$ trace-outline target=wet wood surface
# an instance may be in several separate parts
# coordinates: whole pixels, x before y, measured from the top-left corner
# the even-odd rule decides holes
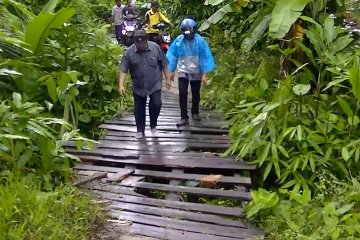
[[[215,113],[208,109],[201,109],[202,122],[190,120],[189,126],[179,127],[175,124],[180,120],[180,114],[177,96],[171,93],[163,92],[162,97],[162,108],[158,121],[159,135],[153,137],[148,127],[145,132],[146,137],[142,139],[135,139],[136,129],[134,117],[130,115],[115,118],[104,123],[99,127],[106,130],[106,134],[98,143],[93,145],[94,149],[83,148],[79,150],[76,142],[65,143],[67,152],[78,156],[83,162],[72,168],[77,177],[74,183],[88,189],[99,198],[107,202],[106,208],[112,218],[131,222],[130,229],[132,233],[161,239],[178,240],[219,240],[252,239],[258,237],[263,237],[263,232],[243,222],[243,203],[252,199],[249,190],[252,186],[251,175],[257,170],[256,166],[230,157],[223,157],[221,153],[229,147],[231,143],[227,135],[228,127],[220,113]],[[224,203],[229,200],[232,204],[228,206],[209,204],[215,199],[222,199]],[[147,116],[147,125],[149,120]]]

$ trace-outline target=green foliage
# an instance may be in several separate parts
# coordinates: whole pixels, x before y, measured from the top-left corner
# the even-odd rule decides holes
[[[328,37],[316,38],[313,32],[326,33],[318,23],[316,29],[306,30],[306,34],[311,36],[312,42],[319,44],[313,47],[322,46],[314,52],[319,53],[311,58],[319,71],[314,75],[306,65],[302,65],[289,57],[299,68],[291,75],[276,81],[259,82],[255,91],[258,95],[251,94],[249,100],[243,100],[229,112],[231,129],[230,134],[234,140],[232,146],[228,149],[227,154],[236,154],[238,158],[243,158],[261,166],[263,179],[276,179],[279,184],[287,188],[292,187],[297,191],[302,188],[307,189],[312,188],[316,175],[316,170],[324,168],[330,170],[342,178],[347,175],[349,171],[358,171],[357,164],[359,159],[358,138],[360,133],[354,129],[360,121],[352,112],[357,111],[357,101],[350,96],[346,98],[335,97],[334,93],[339,95],[347,93],[349,79],[348,69],[355,53],[345,52],[344,41],[348,45],[351,39],[345,35],[337,34],[337,29],[327,31]],[[345,115],[334,108],[338,103]],[[325,27],[332,24],[327,20]],[[342,86],[337,84],[342,81]],[[354,75],[357,71],[352,71]]]
[[[282,189],[279,194],[260,189],[257,191],[252,191],[253,201],[247,205],[245,209],[248,218],[254,221],[260,221],[261,226],[269,233],[268,239],[358,239],[360,236],[360,224],[359,203],[360,185],[357,179],[353,178],[350,183],[340,181],[333,176],[328,174],[323,174],[318,177],[319,181],[316,185],[316,191],[311,194],[310,190],[305,190],[301,193]],[[313,198],[310,197],[313,193]]]
[[[282,38],[289,32],[290,28],[295,21],[299,18],[302,12],[307,4],[313,0],[294,0],[290,1],[284,0],[278,0],[273,10],[272,15],[272,19],[270,22],[269,28],[270,36],[274,38]]]
[[[36,101],[47,107],[55,116],[62,116],[64,120],[72,123],[75,127],[79,127],[85,132],[89,126],[92,128],[108,117],[113,115],[117,112],[128,108],[131,104],[130,95],[118,101],[117,65],[121,55],[121,49],[107,37],[107,25],[102,26],[94,21],[93,15],[89,13],[89,7],[81,0],[69,2],[73,5],[76,1],[78,11],[70,23],[63,24],[75,13],[75,8],[63,8],[55,7],[56,1],[49,2],[37,16],[26,10],[25,6],[7,0],[6,5],[2,7],[10,22],[16,23],[11,27],[7,26],[0,36],[0,46],[5,46],[0,61],[0,82],[3,99],[10,97],[9,93],[15,91],[21,93],[25,100]],[[49,12],[57,10],[54,14]],[[26,30],[24,35],[22,29]]]
[[[72,187],[62,185],[56,188],[51,192],[47,192],[41,191],[41,184],[31,183],[26,179],[20,180],[9,175],[5,182],[3,177],[0,187],[0,239],[89,239],[91,234],[93,225],[101,223],[104,220],[99,206],[91,203],[91,198],[85,194],[79,192]]]
[[[57,179],[69,179],[70,167],[78,158],[65,152],[62,145],[71,140],[77,140],[79,141],[86,140],[79,135],[78,131],[72,130],[70,125],[61,119],[51,118],[44,114],[45,109],[36,103],[23,102],[20,94],[14,93],[12,101],[8,100],[2,102],[0,106],[0,167],[0,175],[4,176],[11,172],[26,176],[30,179],[32,178],[41,180],[46,188],[52,188],[51,184]],[[57,137],[59,127],[64,125],[66,130],[59,138]]]

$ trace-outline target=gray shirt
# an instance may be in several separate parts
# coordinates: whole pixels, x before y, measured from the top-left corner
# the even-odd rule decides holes
[[[162,89],[162,69],[168,65],[168,62],[164,54],[159,45],[153,42],[148,41],[148,49],[145,51],[138,51],[135,44],[131,45],[126,51],[121,61],[119,69],[121,72],[126,73],[130,70],[132,81],[132,89],[134,93],[140,96],[148,96],[153,93],[157,91]]]

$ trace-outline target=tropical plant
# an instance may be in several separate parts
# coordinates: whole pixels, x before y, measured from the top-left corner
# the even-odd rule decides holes
[[[0,159],[1,163],[0,172],[2,176],[9,174],[9,171],[18,174],[41,179],[46,187],[52,187],[51,182],[62,179],[69,180],[70,168],[75,162],[80,161],[77,157],[66,153],[63,147],[68,141],[88,141],[80,136],[76,130],[72,130],[70,125],[63,120],[49,117],[44,112],[45,109],[36,103],[23,102],[20,94],[14,92],[12,100],[6,100],[1,103],[0,108]],[[58,138],[58,130],[63,125],[66,131]]]
[[[318,23],[316,29],[310,27],[305,33],[313,44],[314,48],[318,48],[316,57],[312,56],[312,61],[322,66],[315,76],[306,65],[302,65],[292,74],[274,83],[261,84],[270,88],[264,90],[261,98],[248,101],[244,100],[230,111],[231,136],[233,136],[234,142],[226,154],[236,154],[240,158],[244,158],[263,167],[263,180],[267,179],[272,170],[277,181],[285,188],[294,186],[297,191],[301,188],[307,189],[312,186],[316,176],[316,170],[323,167],[343,176],[347,176],[348,171],[357,171],[356,163],[358,163],[360,150],[357,144],[359,133],[355,128],[359,122],[357,118],[351,109],[357,109],[357,100],[347,94],[351,82],[356,95],[358,90],[354,79],[358,78],[358,57],[354,57],[354,52],[345,51],[346,46],[352,41],[351,37],[334,28],[333,19],[327,17],[324,29]],[[339,112],[334,106],[338,105],[345,112]],[[315,36],[316,32],[324,34]],[[351,66],[354,61],[352,69],[347,70]],[[334,94],[343,95],[335,97]],[[311,54],[309,48],[307,54]],[[330,32],[325,32],[325,28]]]

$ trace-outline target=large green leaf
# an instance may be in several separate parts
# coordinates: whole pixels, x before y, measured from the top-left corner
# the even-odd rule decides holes
[[[67,22],[75,13],[75,8],[64,8],[59,11],[55,14],[46,14],[42,13],[37,16],[34,20],[30,22],[27,28],[25,35],[25,41],[30,45],[30,49],[34,52],[37,52],[39,48],[44,42],[50,34],[51,30],[61,28],[65,22]]]
[[[247,6],[249,1],[250,0],[235,0],[221,8],[217,11],[205,21],[204,21],[202,25],[200,26],[199,31],[203,31],[207,29],[213,24],[215,24],[222,20],[224,16],[228,13],[233,12],[237,12],[241,10],[242,8]]]
[[[43,8],[41,12],[42,13],[53,13],[53,12],[57,5],[59,1],[60,0],[50,0]]]
[[[226,0],[206,0],[205,3],[205,5],[214,5],[212,6],[218,5]]]
[[[352,86],[352,91],[355,97],[359,100],[360,100],[360,61],[359,57],[358,57],[354,59],[354,63],[352,67],[348,70],[350,75],[350,82]]]
[[[264,33],[268,28],[271,17],[270,13],[269,15],[266,15],[261,18],[259,18],[260,21],[253,24],[251,27],[255,29],[250,29],[250,36],[246,37],[243,41],[241,45],[242,50],[246,51],[244,52],[249,52],[260,38],[261,38]]]
[[[301,16],[303,10],[308,3],[313,0],[279,0],[275,6],[272,15],[272,19],[270,23],[270,36],[274,38],[283,38],[288,32],[293,23]]]

